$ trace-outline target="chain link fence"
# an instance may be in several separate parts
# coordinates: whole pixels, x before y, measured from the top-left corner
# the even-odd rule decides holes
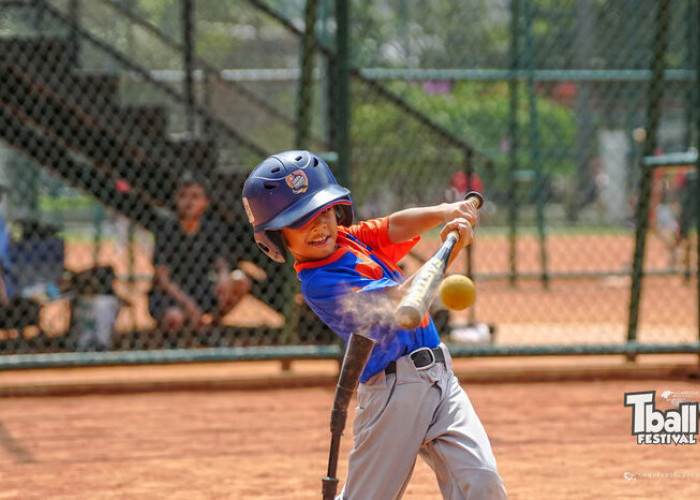
[[[567,346],[614,350],[628,341],[639,222],[638,199],[649,198],[649,235],[642,233],[644,283],[636,341],[673,350],[698,342],[695,166],[687,159],[655,170],[648,194],[644,189],[644,156],[691,152],[697,141],[698,5],[690,0],[568,1],[508,0],[350,2],[350,61],[336,60],[334,1],[289,2],[250,0],[231,2],[29,0],[0,2],[0,140],[3,230],[0,236],[6,290],[0,328],[0,354],[100,351],[126,351],[171,348],[289,346],[336,343],[335,337],[302,302],[292,267],[271,264],[256,248],[240,202],[240,189],[247,173],[266,155],[300,146],[322,153],[337,170],[338,66],[349,62],[351,155],[348,170],[338,172],[351,188],[358,218],[379,216],[404,207],[454,201],[473,188],[487,195],[475,245],[452,270],[472,274],[478,286],[478,302],[466,312],[433,311],[445,340],[472,352],[566,352]],[[410,273],[439,245],[438,232],[430,232],[402,264]],[[661,86],[656,125],[649,123],[653,82]],[[201,211],[203,219],[193,234],[177,222]],[[315,18],[315,38],[304,45],[305,19]],[[660,80],[654,82],[654,57],[664,61]],[[302,60],[310,61],[310,75],[303,75]],[[668,29],[659,30],[666,11]]]
[[[468,9],[458,2],[391,2],[392,8],[383,9],[356,2],[357,16],[365,21],[354,33],[355,61],[364,76],[385,85],[397,96],[455,136],[463,137],[493,160],[493,176],[484,186],[491,204],[484,216],[475,250],[475,270],[481,290],[472,317],[452,318],[470,325],[483,322],[498,326],[497,343],[503,346],[559,344],[612,345],[632,339],[648,344],[684,344],[698,341],[697,285],[689,278],[697,273],[696,241],[689,236],[698,210],[695,206],[695,159],[657,169],[650,192],[643,191],[643,156],[693,151],[697,143],[697,4],[683,1],[540,2],[531,0],[471,3]],[[638,231],[642,214],[637,209],[640,200],[649,202],[649,236]],[[633,273],[635,239],[644,241],[643,271]],[[638,332],[631,333],[630,304],[641,299]],[[662,73],[654,80],[655,57],[662,61]],[[640,288],[644,272],[644,294],[635,295],[635,287]]]

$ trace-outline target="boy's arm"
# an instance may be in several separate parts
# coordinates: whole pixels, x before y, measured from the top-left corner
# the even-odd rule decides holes
[[[465,219],[472,225],[477,221],[477,212],[470,202],[462,201],[453,203],[444,203],[439,205],[424,207],[417,207],[401,210],[390,215],[388,223],[388,235],[391,243],[398,243],[410,240],[441,224],[445,224],[455,219],[461,218]]]

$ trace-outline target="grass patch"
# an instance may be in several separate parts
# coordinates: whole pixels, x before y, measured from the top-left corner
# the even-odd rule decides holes
[[[79,195],[78,196],[64,197],[56,197],[42,196],[39,200],[39,208],[43,211],[53,211],[66,210],[87,209],[96,208],[98,204],[92,197]]]

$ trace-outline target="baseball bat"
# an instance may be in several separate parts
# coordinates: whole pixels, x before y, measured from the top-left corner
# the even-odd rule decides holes
[[[400,303],[394,312],[394,316],[399,326],[404,329],[413,329],[418,326],[428,310],[433,300],[436,290],[444,275],[450,256],[459,236],[457,231],[451,231],[437,251],[419,268]],[[483,197],[478,192],[472,191],[465,196],[466,201],[472,203],[478,210],[483,204]]]
[[[360,377],[375,343],[373,339],[352,333],[348,341],[338,381],[330,420],[331,440],[329,455],[327,475],[322,479],[322,488],[323,500],[334,500],[339,480],[336,476],[338,457],[340,449],[340,440],[346,423],[348,406],[353,393],[359,382]]]

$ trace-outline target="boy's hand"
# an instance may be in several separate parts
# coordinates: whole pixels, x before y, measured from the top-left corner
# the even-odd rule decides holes
[[[456,255],[461,250],[472,243],[474,240],[474,233],[472,224],[468,219],[460,217],[450,221],[451,222],[446,223],[441,232],[441,237],[443,242],[451,231],[457,231],[459,235],[458,240],[453,249],[452,256]]]
[[[476,223],[478,216],[478,211],[471,202],[467,202],[467,200],[462,200],[462,201],[446,204],[446,207],[444,220],[446,224],[455,219],[462,218],[467,220],[472,226]]]

